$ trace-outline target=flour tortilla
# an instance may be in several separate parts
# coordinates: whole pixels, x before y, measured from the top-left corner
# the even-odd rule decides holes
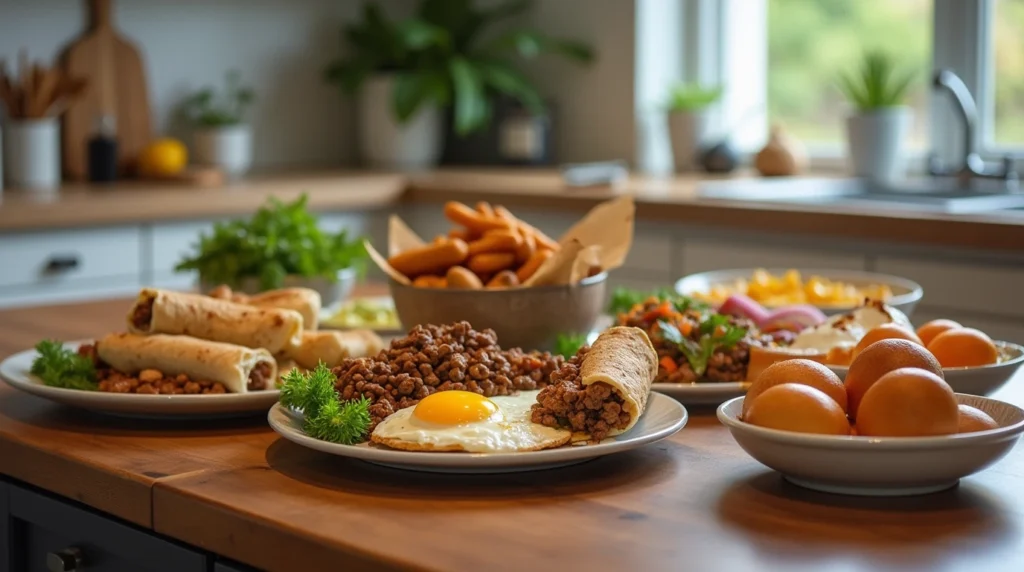
[[[351,357],[367,357],[376,355],[383,349],[384,343],[380,336],[369,330],[350,330],[348,331],[326,331],[312,332],[306,331],[302,333],[301,342],[285,351],[284,356],[293,361],[300,367],[306,369],[314,369],[321,360],[329,367],[337,366],[345,359]]]
[[[205,380],[222,383],[229,393],[246,393],[250,374],[258,363],[267,363],[271,374],[268,378],[268,387],[273,389],[277,376],[277,365],[271,354],[265,349],[253,349],[242,346],[199,339],[191,337],[160,334],[146,335],[121,333],[107,335],[96,343],[97,356],[116,370],[128,374],[136,374],[145,369],[155,369],[169,376],[184,374],[194,381]]]
[[[614,429],[609,432],[609,436],[619,435],[628,431],[636,424],[646,407],[653,382],[658,370],[658,358],[657,353],[646,333],[641,329],[633,327],[613,327],[600,334],[584,358],[580,370],[582,385],[587,386],[600,382],[610,385],[615,393],[622,397],[625,411],[630,415],[630,423],[623,429]]]
[[[318,329],[319,314],[322,306],[321,295],[315,290],[307,288],[294,287],[266,291],[249,297],[244,303],[258,307],[287,309],[297,311],[302,315],[304,329],[314,331]]]
[[[131,333],[186,335],[208,340],[240,345],[252,348],[263,348],[275,354],[300,342],[303,325],[302,314],[293,310],[255,307],[201,295],[176,292],[151,288],[145,288],[140,291],[137,301],[128,314],[128,328]],[[152,303],[151,318],[140,326],[133,319],[139,306]]]

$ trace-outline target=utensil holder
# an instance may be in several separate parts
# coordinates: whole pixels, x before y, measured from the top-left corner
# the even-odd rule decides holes
[[[60,130],[57,118],[24,120],[7,120],[4,136],[4,158],[6,175],[10,187],[31,190],[50,190],[57,189],[61,182],[60,159]]]

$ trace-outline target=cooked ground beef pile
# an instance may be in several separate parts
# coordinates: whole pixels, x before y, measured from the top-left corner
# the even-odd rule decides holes
[[[583,387],[581,375],[581,364],[588,350],[586,346],[551,376],[551,383],[538,394],[538,403],[532,406],[531,415],[532,422],[551,427],[568,428],[575,432],[584,432],[589,434],[593,440],[599,441],[607,437],[609,432],[614,429],[624,429],[630,421],[630,417],[623,407],[623,400],[609,385],[599,382]]]
[[[222,383],[205,380],[192,380],[187,375],[168,376],[158,370],[146,368],[133,376],[113,369],[97,358],[94,345],[81,345],[78,350],[80,354],[90,357],[96,365],[97,376],[100,391],[117,393],[160,394],[222,394],[228,392]],[[265,375],[269,376],[269,366]],[[250,388],[254,385],[250,379]]]
[[[337,377],[336,388],[342,400],[349,400],[364,396],[371,400],[371,431],[382,420],[396,411],[417,404],[419,400],[436,391],[453,390],[471,391],[488,397],[544,387],[552,373],[564,363],[563,358],[546,353],[530,353],[517,349],[503,350],[498,346],[495,333],[489,329],[475,331],[467,321],[444,326],[416,326],[407,336],[393,340],[389,347],[375,357],[347,359],[332,370]]]
[[[155,297],[147,296],[134,307],[131,318],[132,324],[140,330],[145,331],[149,330],[151,324],[153,312],[153,306],[155,302]]]

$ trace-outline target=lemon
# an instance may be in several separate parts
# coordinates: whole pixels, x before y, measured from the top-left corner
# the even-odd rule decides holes
[[[181,173],[186,167],[188,160],[188,152],[186,147],[181,141],[171,138],[161,138],[147,145],[140,154],[138,162],[140,174],[153,177],[172,177]]]

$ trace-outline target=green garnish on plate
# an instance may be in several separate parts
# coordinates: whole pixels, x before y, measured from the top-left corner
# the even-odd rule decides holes
[[[701,376],[706,372],[710,358],[716,350],[730,348],[743,339],[748,329],[731,324],[728,317],[720,314],[709,314],[698,326],[699,338],[695,340],[683,335],[676,326],[663,320],[657,322],[659,332],[663,339],[671,344],[675,344],[686,358],[696,376]]]
[[[568,359],[574,356],[583,346],[587,345],[588,337],[586,334],[559,334],[556,340],[555,354],[560,355]]]
[[[356,400],[341,401],[334,387],[336,377],[322,361],[313,371],[303,372],[298,369],[291,370],[282,377],[281,395],[280,401],[282,405],[302,412],[304,416],[304,424],[303,429],[308,436],[321,440],[347,445],[358,444],[366,439],[370,423],[370,400],[363,396]]]
[[[50,340],[42,340],[34,348],[39,354],[33,361],[30,372],[38,377],[48,386],[76,390],[93,391],[98,390],[97,375],[94,363],[87,357],[79,354],[74,350],[65,347],[61,342]]]
[[[707,304],[686,296],[677,293],[669,288],[661,288],[651,291],[641,291],[621,287],[614,289],[607,313],[614,315],[628,312],[635,306],[644,302],[652,297],[656,298],[660,301],[671,301],[677,312],[684,313],[691,309],[698,310],[704,310],[708,308]]]

